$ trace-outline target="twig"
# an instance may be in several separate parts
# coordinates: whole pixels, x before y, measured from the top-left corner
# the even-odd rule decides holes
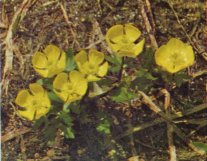
[[[152,47],[155,49],[159,48],[158,47],[158,45],[154,35],[153,36],[153,31],[148,18],[146,13],[144,5],[142,0],[138,0],[138,4],[141,5],[141,12],[145,25],[147,32],[148,32]]]
[[[131,148],[132,156],[137,156],[137,152],[135,147],[134,138],[133,134],[130,134],[129,139],[130,137],[130,142]],[[129,120],[129,128],[132,128],[131,120]],[[130,119],[130,118],[129,117],[129,119]]]
[[[6,47],[5,56],[5,63],[3,71],[3,77],[1,82],[1,86],[3,86],[4,85],[3,89],[7,89],[7,87],[5,85],[7,85],[9,80],[7,80],[7,83],[5,78],[7,74],[11,71],[12,71],[13,65],[14,45],[13,40],[13,34],[14,34],[18,24],[19,24],[20,20],[22,20],[29,8],[33,5],[36,0],[24,0],[18,9],[15,13],[11,21],[11,24],[9,26],[6,37],[4,41],[5,47]]]
[[[127,130],[125,133],[120,135],[115,138],[115,140],[117,140],[126,136],[130,135],[132,133],[138,132],[147,128],[158,124],[161,123],[165,122],[166,121],[162,118],[158,118],[154,120],[153,121],[142,124],[136,126],[131,129]],[[206,109],[207,109],[207,104],[202,104],[197,106],[196,106],[188,110],[182,112],[178,112],[173,115],[170,116],[172,120],[184,117],[185,116],[187,116],[203,110]]]
[[[170,161],[176,161],[177,159],[176,150],[173,139],[173,134],[174,130],[172,125],[168,122],[167,123],[167,134],[168,142],[170,157]],[[164,95],[165,96],[164,99],[164,108],[166,112],[166,113],[170,118],[170,113],[169,109],[170,105],[170,93],[166,90],[168,89],[162,89],[161,91]]]
[[[63,14],[63,16],[67,24],[72,35],[74,40],[73,41],[73,45],[75,42],[78,46],[79,49],[80,47],[79,41],[78,43],[76,36],[77,37],[75,32],[73,31],[72,24],[69,20],[66,10],[64,6],[60,1],[59,3],[60,7]]]
[[[143,103],[144,103],[153,111],[158,114],[169,123],[170,123],[170,124],[173,128],[175,133],[188,145],[191,149],[200,154],[203,155],[205,154],[205,151],[200,149],[199,149],[195,146],[194,145],[190,139],[188,139],[186,135],[173,123],[171,118],[169,118],[169,116],[164,113],[158,106],[154,104],[150,98],[150,97],[147,96],[144,92],[140,91],[139,92],[143,97]]]
[[[174,14],[178,23],[185,34],[188,40],[193,47],[196,51],[197,53],[201,54],[201,55],[207,62],[207,52],[206,54],[205,50],[206,49],[202,50],[196,46],[198,46],[195,41],[194,43],[191,39],[191,38],[185,29],[180,20],[173,6],[169,0],[167,0],[167,2]]]
[[[9,132],[1,137],[1,142],[3,143],[8,141],[14,138],[20,136],[18,135],[22,135],[31,131],[31,128],[23,127],[24,128],[19,129]]]

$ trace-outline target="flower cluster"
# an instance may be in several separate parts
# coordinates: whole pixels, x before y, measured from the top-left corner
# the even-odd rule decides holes
[[[74,59],[78,67],[79,71],[73,70],[68,73],[64,72],[66,65],[67,58],[66,53],[56,46],[54,45],[49,45],[41,52],[37,52],[33,55],[32,60],[32,64],[35,71],[41,76],[45,78],[54,78],[52,86],[53,86],[53,92],[66,104],[79,100],[85,95],[88,87],[88,82],[97,81],[104,77],[107,73],[108,69],[108,63],[104,59],[104,53],[98,51],[94,49],[90,49],[88,54],[83,50],[76,55]],[[37,83],[29,85],[30,90],[26,90],[24,89],[19,92],[15,101],[15,103],[24,109],[17,110],[18,115],[23,117],[29,120],[36,120],[48,113],[51,107],[51,103],[46,90],[44,90],[42,86]]]
[[[66,104],[69,104],[77,100],[81,100],[88,90],[88,83],[101,80],[107,73],[109,66],[108,62],[105,59],[105,54],[94,49],[90,49],[89,51],[82,50],[75,55],[73,59],[78,67],[69,72],[66,70],[67,62],[70,59],[64,51],[54,45],[48,45],[42,52],[38,51],[32,56],[32,64],[35,71],[44,78],[52,80],[52,92]],[[124,25],[116,25],[111,27],[107,32],[105,38],[108,45],[115,54],[120,57],[130,57],[135,58],[143,51],[145,40],[143,37],[140,41],[141,34],[140,30],[131,24],[126,24]],[[166,44],[157,49],[154,56],[156,64],[165,70],[170,73],[175,73],[193,64],[195,59],[192,47],[178,39],[173,38]],[[29,84],[29,90],[24,89],[19,92],[16,98],[15,103],[23,108],[16,111],[18,115],[29,120],[36,120],[45,115],[50,111],[52,104],[47,91],[38,83]]]

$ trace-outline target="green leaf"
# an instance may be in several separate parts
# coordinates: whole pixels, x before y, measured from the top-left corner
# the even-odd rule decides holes
[[[59,113],[59,117],[62,121],[63,120],[64,123],[68,126],[72,126],[73,125],[72,121],[73,121],[69,113],[62,111]]]
[[[110,130],[110,126],[111,126],[109,121],[107,119],[103,119],[105,120],[102,120],[100,124],[96,127],[96,130],[101,133],[108,134],[112,133],[111,132]]]
[[[56,134],[58,128],[57,125],[58,125],[56,121],[55,123],[51,125],[46,128],[45,129],[44,133],[45,139],[52,141],[55,140]]]
[[[67,52],[66,52],[68,57],[67,58],[66,66],[65,71],[69,72],[70,71],[74,70],[76,68],[76,64],[74,58],[74,53],[72,49],[70,47]]]
[[[116,55],[115,53],[114,55],[106,56],[105,57],[106,60],[110,63],[111,63],[109,70],[110,71],[114,73],[117,72],[119,72],[121,68],[122,64],[122,58],[117,56]]]
[[[73,102],[69,105],[69,109],[72,110],[70,111],[76,114],[80,114],[81,112],[81,110],[80,101],[75,101],[77,102]]]
[[[66,128],[66,130],[64,132],[64,136],[69,139],[70,137],[70,139],[74,139],[75,137],[74,133],[71,127],[70,127]]]
[[[35,82],[41,85],[41,86],[45,86],[47,88],[51,90],[53,89],[52,82],[53,81],[52,78],[43,78],[38,80]]]
[[[148,69],[152,69],[154,66],[155,65],[154,60],[154,53],[152,48],[146,48],[144,52],[140,55],[141,59],[141,67]]]
[[[205,152],[206,154],[207,152],[207,144],[202,142],[193,142],[194,146],[195,146],[199,149]]]
[[[136,74],[136,78],[131,82],[131,88],[138,88],[138,89],[146,92],[147,91],[148,91],[153,84],[154,81],[158,79],[152,75],[148,70],[144,68],[140,68],[137,72]]]
[[[180,87],[183,83],[190,80],[191,78],[192,77],[188,75],[187,72],[181,72],[183,71],[176,73],[174,75],[174,81],[176,84],[176,86]]]
[[[43,84],[43,79],[40,79],[35,82],[42,86],[44,83]]]
[[[36,120],[33,126],[33,129],[36,130],[41,127],[41,126],[46,124],[47,120],[48,119],[44,116],[40,118],[41,119]]]
[[[54,92],[48,92],[48,96],[50,100],[60,103],[64,103],[63,102]]]
[[[130,91],[125,87],[122,87],[116,90],[115,91],[112,96],[112,100],[119,103],[120,102],[124,102],[128,101],[137,97],[138,96],[134,93]]]

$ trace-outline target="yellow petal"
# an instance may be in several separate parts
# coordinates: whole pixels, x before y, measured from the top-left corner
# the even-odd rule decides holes
[[[140,37],[141,33],[139,29],[134,26],[130,24],[126,24],[125,26],[124,24],[124,28],[127,39],[131,42],[134,42]]]
[[[83,75],[84,74],[82,74],[79,72],[75,70],[74,70],[70,72],[69,75],[70,79],[73,84],[78,84],[78,82],[83,80],[84,79],[85,79]]]
[[[92,75],[88,75],[87,78],[88,82],[100,81],[99,80],[101,79],[97,77],[98,76]]]
[[[45,78],[49,78],[48,77],[49,70],[47,69],[39,69],[34,67],[34,70],[40,75]]]
[[[66,53],[63,51],[61,54],[60,58],[57,64],[57,67],[60,71],[61,72],[65,69],[66,65]],[[57,72],[56,74],[58,74]]]
[[[36,109],[36,114],[35,112],[34,120],[36,120],[45,115],[49,112],[50,108],[51,107],[48,107],[44,106],[46,107],[40,107]]]
[[[37,83],[33,83],[29,85],[30,90],[34,96],[39,96],[40,97],[44,96],[45,91],[41,85]]]
[[[87,54],[85,50],[81,50],[76,56],[75,54],[75,58],[74,58],[76,62],[77,63],[84,64],[87,60]]]
[[[67,102],[68,96],[69,95],[68,92],[64,91],[58,92],[60,91],[55,90],[54,91],[59,98],[65,102]]]
[[[53,82],[53,88],[56,89],[60,90],[64,90],[64,85],[69,81],[69,77],[68,74],[64,73],[61,73],[56,76],[54,81]]]
[[[133,49],[134,51],[134,55],[131,57],[135,57],[140,54],[143,50],[144,45],[145,41],[145,39],[141,40],[138,44],[137,43]]]
[[[108,70],[108,62],[105,62],[104,64],[99,67],[99,70],[97,74],[98,76],[102,77],[106,75]]]
[[[188,45],[187,45],[185,49],[186,57],[186,59],[185,60],[187,65],[190,66],[194,64],[195,57],[192,46]]]
[[[15,103],[20,106],[22,107],[26,107],[26,106],[30,105],[30,101],[32,100],[32,97],[28,91],[29,90],[20,90],[15,100]]]
[[[172,68],[172,65],[169,64],[172,64],[172,61],[169,55],[173,55],[171,54],[172,52],[173,51],[168,49],[166,45],[164,45],[159,48],[158,49],[155,53],[155,60],[156,64],[163,67],[163,68],[167,68],[167,70],[171,73],[173,72],[168,68]],[[173,70],[174,72],[174,69]]]
[[[31,107],[27,107],[24,111],[22,110],[17,110],[17,114],[21,117],[25,118],[31,121],[34,120],[35,110],[35,108],[33,108],[30,106]]]
[[[70,104],[72,102],[79,100],[83,97],[81,96],[76,94],[73,94],[69,95],[69,96],[66,102],[68,104]]]
[[[86,93],[87,87],[87,81],[84,77],[80,72],[73,70],[75,71],[71,71],[70,73],[70,77],[71,83],[72,83],[74,88],[75,88],[76,93],[81,94],[79,95],[84,95]]]
[[[49,62],[54,62],[55,64],[58,60],[61,53],[61,51],[57,46],[53,45],[50,45],[46,46],[46,47],[43,52],[45,53],[47,57]]]
[[[51,105],[51,101],[50,100],[47,92],[45,90],[45,93],[43,97],[42,98],[42,103],[43,101],[42,105],[45,107],[48,107],[50,110]]]
[[[48,69],[48,72],[47,77],[50,78],[51,78],[55,75],[60,73],[65,69],[61,69],[59,68],[55,65],[51,67]]]
[[[102,63],[104,59],[104,54],[103,53],[98,51],[94,49],[90,49],[89,54],[89,62],[94,63],[92,64],[97,64],[98,65]]]
[[[122,45],[120,44],[115,44],[109,43],[111,44],[108,44],[112,51],[115,52],[119,51],[122,47]]]
[[[113,26],[107,31],[106,36],[107,37],[105,37],[108,44],[117,43],[121,41],[122,41],[123,36],[124,32],[124,28],[123,25],[115,25]]]
[[[41,69],[39,68],[43,69],[47,67],[48,61],[46,55],[40,52],[37,52],[33,55],[32,60],[32,64],[34,68],[36,68]]]

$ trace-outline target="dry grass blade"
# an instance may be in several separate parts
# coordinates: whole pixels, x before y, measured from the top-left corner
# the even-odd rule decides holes
[[[26,14],[26,13],[30,7],[36,0],[24,0],[20,6],[15,13],[11,21],[11,24],[9,25],[6,37],[4,41],[5,47],[5,63],[3,71],[3,77],[1,82],[1,86],[9,84],[5,82],[5,78],[8,73],[11,72],[11,71],[13,67],[13,63],[14,47],[15,45],[13,41],[13,35],[16,30],[17,27],[19,23],[23,18]],[[3,89],[7,89],[8,88],[4,86]]]
[[[147,13],[146,13],[144,5],[142,0],[138,0],[138,4],[141,5],[141,12],[145,25],[147,32],[148,32],[152,47],[155,49],[159,48],[158,47],[158,45],[154,35],[153,34],[153,30],[151,26],[150,22],[147,16]],[[149,0],[148,2],[147,0],[148,4],[147,6],[149,6]]]
[[[24,127],[20,129],[19,129],[9,132],[1,137],[1,142],[3,143],[12,139],[20,135],[22,135],[26,133],[31,131],[31,128],[28,128]]]
[[[143,99],[143,103],[144,103],[153,111],[158,114],[164,119],[173,127],[174,131],[188,146],[193,150],[199,154],[204,155],[205,153],[205,151],[201,150],[194,146],[191,140],[187,138],[187,137],[184,132],[177,127],[172,121],[171,117],[170,117],[163,112],[158,106],[153,103],[149,96],[147,96],[144,92],[140,91],[138,92],[142,95]]]
[[[176,161],[177,159],[176,150],[173,139],[173,134],[174,130],[172,125],[168,122],[167,123],[167,134],[168,142],[170,157],[170,161]],[[168,89],[162,89],[161,91],[163,95],[164,93],[164,108],[166,112],[166,113],[170,118],[170,111],[169,106],[170,108],[170,93],[166,90]]]
[[[167,0],[167,2],[173,12],[176,19],[181,28],[185,34],[188,40],[193,47],[196,51],[198,53],[207,61],[207,53],[205,49],[201,48],[201,46],[199,46],[196,42],[192,41],[192,40],[191,38],[182,24],[173,6],[170,1],[171,0]]]
[[[150,122],[149,122],[139,125],[136,126],[126,131],[125,133],[118,136],[117,136],[115,140],[116,140],[129,135],[132,133],[138,132],[145,129],[158,124],[161,123],[165,122],[165,119],[161,118],[158,118],[154,120]],[[206,109],[207,109],[207,104],[203,104],[196,106],[188,110],[182,112],[178,112],[173,115],[170,116],[170,117],[172,120],[184,117],[185,116],[187,116],[203,110]]]

